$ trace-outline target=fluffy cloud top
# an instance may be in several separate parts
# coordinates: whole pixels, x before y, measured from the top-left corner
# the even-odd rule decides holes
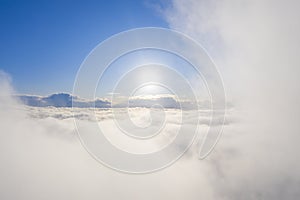
[[[166,169],[152,174],[134,175],[119,173],[100,164],[89,155],[81,145],[77,137],[73,120],[71,116],[71,108],[63,107],[58,108],[52,107],[29,107],[21,104],[12,95],[12,91],[6,75],[2,74],[0,86],[1,90],[0,101],[1,108],[0,113],[0,160],[1,164],[0,177],[0,199],[7,199],[85,199],[173,199],[190,199],[209,198],[213,196],[212,188],[208,187],[210,180],[206,177],[210,167],[204,162],[198,162],[196,147],[192,148],[187,154],[173,165]],[[117,134],[111,134],[113,125],[112,115],[110,109],[97,109],[96,114],[101,126],[118,145],[122,145],[129,151],[141,150],[135,143],[130,143],[126,140],[118,140]],[[143,149],[146,153],[154,145],[162,146],[173,137],[174,130],[181,125],[177,118],[180,114],[178,109],[169,109],[168,114],[168,125],[165,133],[161,138],[150,144],[143,145]],[[147,108],[132,108],[131,117],[138,124],[147,122],[147,118],[140,118],[141,113],[145,113]],[[91,121],[88,114],[94,109],[77,108],[83,114],[76,117],[88,123],[96,123]],[[203,120],[209,119],[209,114],[203,111]],[[207,125],[203,124],[200,132],[207,130]],[[199,188],[205,189],[205,193],[199,192]]]

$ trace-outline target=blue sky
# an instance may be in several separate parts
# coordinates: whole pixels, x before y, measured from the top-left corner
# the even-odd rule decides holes
[[[18,93],[34,94],[45,95],[57,92],[71,92],[76,73],[80,65],[84,59],[93,48],[102,41],[115,34],[132,28],[152,26],[159,27],[169,27],[162,17],[149,4],[161,3],[162,2],[137,0],[119,1],[114,0],[98,1],[18,1],[0,0],[0,23],[1,27],[0,36],[0,69],[10,74],[13,80],[13,85]]]

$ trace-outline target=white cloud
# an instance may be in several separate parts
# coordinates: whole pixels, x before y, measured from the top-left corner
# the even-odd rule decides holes
[[[223,136],[211,157],[211,167],[215,169],[214,193],[217,199],[298,199],[300,195],[299,189],[300,183],[300,173],[296,169],[300,167],[299,144],[298,146],[300,128],[298,124],[300,113],[299,100],[300,82],[298,78],[300,62],[299,57],[300,45],[300,16],[298,9],[300,5],[299,1],[270,1],[266,0],[232,1],[228,0],[212,1],[187,0],[187,1],[174,0],[164,14],[171,27],[194,37],[209,51],[221,71],[225,84],[227,94],[241,114],[239,118],[239,122],[225,128]]]
[[[114,199],[173,199],[191,199],[208,198],[212,196],[212,188],[208,187],[208,181],[206,172],[211,171],[206,163],[198,161],[195,149],[191,149],[189,153],[169,168],[152,174],[138,175],[123,174],[107,168],[95,161],[84,149],[77,138],[70,108],[38,107],[29,107],[18,103],[11,95],[12,89],[7,81],[6,75],[1,75],[0,96],[1,107],[0,114],[0,164],[0,199],[28,199],[32,200],[37,199]],[[177,118],[179,114],[177,109],[169,109],[168,126],[163,137],[152,144],[161,145],[170,140],[175,127],[181,126]],[[97,109],[96,114],[106,132],[112,131],[112,111],[107,109]],[[88,115],[92,109],[77,109],[81,115],[75,116],[92,124]],[[141,112],[145,112],[145,108],[132,108],[133,114],[133,120],[138,120]],[[148,145],[143,149],[147,151],[153,146]],[[203,116],[208,117],[207,111],[203,111]],[[207,126],[203,125],[203,132]],[[125,142],[121,141],[121,146]],[[127,149],[133,151],[137,149]],[[202,189],[207,192],[201,192]]]

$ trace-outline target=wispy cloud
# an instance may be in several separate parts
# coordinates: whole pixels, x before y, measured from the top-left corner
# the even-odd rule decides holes
[[[299,75],[300,27],[300,15],[297,10],[300,5],[298,1],[243,1],[235,2],[227,0],[215,1],[204,1],[190,0],[186,1],[174,0],[164,14],[171,27],[195,38],[209,51],[220,70],[223,77],[227,94],[241,114],[239,123],[224,129],[223,136],[214,153],[211,157],[214,161],[215,177],[213,184],[216,190],[214,199],[296,199],[300,197],[299,189],[300,175],[296,170],[300,165],[298,141],[300,129],[297,122],[300,117],[299,109],[300,91]]]

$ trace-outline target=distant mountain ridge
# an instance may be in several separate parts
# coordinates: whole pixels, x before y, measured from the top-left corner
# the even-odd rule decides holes
[[[39,107],[47,107],[51,106],[56,107],[72,107],[72,102],[74,107],[92,107],[107,108],[111,107],[111,105],[109,101],[100,99],[96,99],[95,101],[86,100],[66,93],[56,93],[58,94],[53,94],[45,97],[41,96],[31,95],[17,95],[17,97],[20,101],[26,105],[30,106]]]
[[[23,104],[30,106],[37,107],[67,107],[90,108],[94,107],[99,108],[111,108],[112,106],[111,102],[106,99],[97,98],[93,100],[84,99],[67,93],[58,93],[47,96],[27,95],[15,95]],[[156,96],[128,98],[130,99],[127,101],[119,102],[112,107],[145,107],[149,108],[155,105],[159,105],[165,108],[173,108],[177,109],[181,108],[186,109],[192,109],[198,107],[195,103],[188,101],[183,101],[179,102],[177,99],[172,96],[168,95],[156,95]],[[204,106],[207,106],[207,103],[205,103]]]

